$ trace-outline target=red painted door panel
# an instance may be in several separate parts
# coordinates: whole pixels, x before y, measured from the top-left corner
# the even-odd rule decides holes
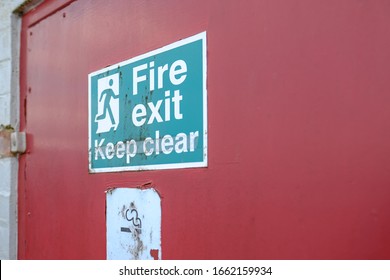
[[[19,259],[102,259],[106,258],[105,191],[110,187],[135,187],[150,181],[162,196],[162,258],[168,259],[390,259],[390,78],[390,6],[387,0],[369,1],[256,0],[250,1],[83,1],[47,1],[23,17],[21,52],[21,126],[28,134],[28,152],[20,158],[19,189]],[[207,168],[95,174],[88,174],[88,73],[144,53],[198,33],[207,30],[208,150],[209,163]]]

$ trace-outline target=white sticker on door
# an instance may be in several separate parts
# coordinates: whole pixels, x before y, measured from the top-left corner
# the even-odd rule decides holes
[[[153,189],[117,188],[106,191],[106,219],[107,241],[107,259],[114,260],[146,260],[161,259],[161,199],[157,192]]]

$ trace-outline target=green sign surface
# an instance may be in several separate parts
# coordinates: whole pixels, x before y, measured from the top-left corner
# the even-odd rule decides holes
[[[206,79],[206,31],[161,48],[94,72],[89,75],[89,169],[91,173],[100,172],[129,171],[199,167],[207,167],[207,102]]]

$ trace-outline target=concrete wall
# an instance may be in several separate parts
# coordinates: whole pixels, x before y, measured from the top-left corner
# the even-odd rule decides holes
[[[0,2],[0,124],[5,126],[9,125],[18,131],[19,123],[19,54],[20,32],[20,18],[11,12],[25,1],[19,0],[6,0]],[[18,164],[17,157],[13,156],[0,156],[0,259],[17,259],[17,186]]]

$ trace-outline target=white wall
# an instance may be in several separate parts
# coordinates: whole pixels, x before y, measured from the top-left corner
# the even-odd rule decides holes
[[[0,3],[0,124],[6,125],[10,125],[18,131],[19,125],[19,58],[20,26],[21,21],[19,17],[12,14],[12,11],[24,2],[23,0],[1,0]],[[18,161],[16,157],[5,157],[0,159],[0,259],[17,259],[17,187]]]

